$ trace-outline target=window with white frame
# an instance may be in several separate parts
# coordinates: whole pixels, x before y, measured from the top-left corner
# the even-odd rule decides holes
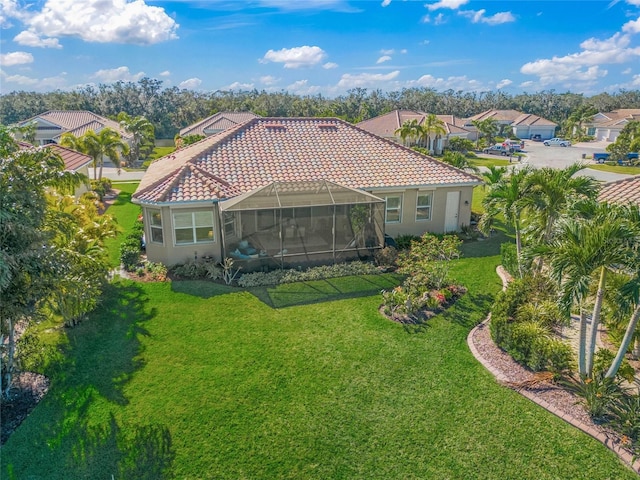
[[[417,197],[416,216],[416,221],[426,221],[431,219],[432,203],[432,193],[428,192],[419,192]]]
[[[162,218],[160,210],[153,210],[149,209],[147,212],[149,220],[148,222],[151,239],[151,242],[163,244],[164,243],[163,238]]]
[[[385,196],[386,203],[385,222],[388,223],[400,223],[402,216],[402,196],[399,195],[395,196]]]
[[[179,213],[175,212],[173,215],[173,221],[175,244],[180,245],[198,243],[209,243],[214,241],[213,226],[213,211],[202,211],[200,212],[189,212]]]

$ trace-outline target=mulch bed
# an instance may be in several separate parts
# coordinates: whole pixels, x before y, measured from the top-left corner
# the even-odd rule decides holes
[[[31,412],[48,391],[49,385],[49,379],[45,376],[30,372],[23,372],[15,376],[8,401],[3,401],[0,407],[0,445],[3,445],[22,422]]]

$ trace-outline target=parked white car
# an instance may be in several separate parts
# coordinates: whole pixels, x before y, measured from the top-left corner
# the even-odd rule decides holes
[[[556,146],[567,147],[571,146],[571,141],[560,138],[552,138],[548,140],[546,140],[542,143],[546,146]]]

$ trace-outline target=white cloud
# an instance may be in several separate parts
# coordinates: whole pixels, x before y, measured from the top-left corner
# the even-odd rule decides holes
[[[382,7],[384,7],[388,6],[391,2],[391,0],[383,0],[381,4]]]
[[[162,72],[159,75],[159,76],[164,77],[169,77],[171,74],[172,73],[168,70],[166,70]]]
[[[19,88],[23,88],[27,87],[32,90],[41,91],[45,91],[55,89],[61,89],[66,87],[66,73],[64,72],[56,76],[48,77],[42,79],[38,79],[21,75],[9,75],[0,70],[0,77],[5,84],[16,84]]]
[[[5,54],[0,54],[0,65],[5,66],[10,66],[27,64],[35,62],[32,54],[27,52],[18,51]]]
[[[524,74],[538,76],[542,86],[558,82],[570,82],[574,81],[591,82],[608,74],[607,70],[601,69],[601,65],[612,64],[619,64],[637,60],[640,55],[640,47],[630,47],[630,35],[617,33],[608,39],[600,40],[593,38],[588,39],[580,44],[582,51],[561,57],[554,57],[550,59],[541,59],[524,64],[519,71]]]
[[[183,89],[194,89],[198,87],[202,84],[202,80],[196,77],[194,77],[181,82],[178,84],[178,88]]]
[[[265,76],[260,77],[260,82],[265,85],[270,86],[276,84],[279,80],[279,79],[273,76],[269,75]]]
[[[13,38],[13,41],[21,45],[33,47],[54,48],[62,48],[57,38],[43,38],[30,30],[26,30],[21,32]]]
[[[318,46],[302,46],[289,49],[284,48],[278,51],[272,50],[267,51],[262,60],[263,63],[272,62],[279,63],[283,63],[285,68],[289,68],[293,69],[303,67],[308,67],[313,66],[323,61],[326,57],[326,53]]]
[[[400,52],[402,54],[407,54],[408,52],[408,50],[406,49],[401,49]]]
[[[456,10],[461,6],[466,4],[470,0],[441,0],[435,3],[425,5],[430,11],[434,11],[440,9],[449,9]]]
[[[477,91],[485,89],[485,87],[479,80],[470,79],[465,76],[451,76],[445,79],[441,77],[437,78],[428,74],[423,76],[416,80],[406,82],[406,87],[420,87],[433,88],[437,90],[447,90],[449,89],[465,91]]]
[[[635,34],[640,33],[640,17],[634,21],[630,21],[624,24],[622,28],[623,31],[628,33]],[[640,4],[640,0],[638,0],[639,6]]]
[[[285,90],[288,92],[293,93],[299,95],[311,95],[319,93],[322,89],[318,86],[308,85],[308,80],[304,79],[305,80],[300,80],[293,83],[287,86]]]
[[[505,88],[504,87],[512,84],[513,83],[511,80],[507,79],[503,79],[496,84],[496,88],[499,89]]]
[[[628,75],[632,73],[632,69],[630,68],[626,68],[628,69],[623,70],[621,73],[625,75]]]
[[[376,61],[376,64],[379,64],[392,60],[392,57],[388,55],[385,55],[381,57]]]
[[[118,81],[133,82],[137,81],[145,76],[145,72],[140,72],[136,74],[132,74],[127,66],[122,66],[112,69],[100,69],[90,77],[104,83],[113,83]]]
[[[30,6],[23,8],[17,7],[15,0],[4,0],[10,5],[9,9],[3,7],[3,13],[18,19],[29,27],[29,31],[39,37],[76,37],[88,42],[149,45],[178,38],[176,32],[179,26],[172,18],[168,16],[163,8],[147,5],[144,0],[46,0],[39,11],[27,10]]]
[[[395,52],[395,50],[393,49],[381,49],[380,52],[381,55],[393,55]]]
[[[252,83],[247,83],[235,82],[225,87],[222,87],[222,90],[250,90],[254,88],[254,84]]]
[[[333,69],[338,67],[338,64],[333,62],[328,62],[322,65],[324,66],[321,66],[325,69]]]
[[[640,6],[640,0],[627,0],[627,3],[631,5]]]
[[[505,23],[514,22],[516,18],[509,12],[500,12],[495,14],[491,16],[485,16],[486,10],[482,9],[477,11],[469,10],[463,11],[459,11],[458,14],[466,17],[471,19],[472,23],[485,23],[489,25],[496,25]]]
[[[337,85],[340,88],[344,88],[346,89],[358,87],[377,87],[382,82],[387,82],[395,79],[400,74],[399,70],[398,70],[385,74],[376,74],[364,73],[355,75],[349,74],[343,74]]]

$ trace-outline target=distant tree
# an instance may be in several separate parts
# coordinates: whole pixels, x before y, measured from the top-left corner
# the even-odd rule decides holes
[[[612,143],[607,146],[607,151],[611,153],[611,159],[616,161],[619,160],[625,160],[629,152],[640,152],[640,121],[635,120],[627,123],[618,136],[615,142]]]
[[[478,138],[477,145],[479,145],[479,141],[481,137],[486,137],[488,145],[493,143],[493,137],[497,134],[499,130],[499,126],[496,120],[490,117],[482,120],[475,120],[471,122],[476,128],[478,132]]]
[[[154,132],[154,127],[144,116],[132,117],[125,112],[119,112],[117,119],[124,130],[132,134],[133,139],[128,154],[124,155],[128,166],[133,166],[138,163],[147,158],[154,148],[155,135]]]
[[[448,149],[452,151],[464,153],[473,150],[474,146],[472,141],[466,138],[457,137],[453,137],[449,139],[448,145]]]
[[[83,136],[77,137],[70,133],[67,133],[62,136],[60,144],[91,156],[93,160],[94,175],[94,179],[101,179],[102,175],[104,160],[107,156],[119,169],[120,165],[120,155],[129,155],[129,147],[127,143],[121,139],[120,135],[114,130],[108,127],[103,129],[97,134],[92,130],[87,131]],[[99,165],[99,175],[97,171]]]
[[[440,137],[447,134],[444,122],[438,118],[435,114],[428,114],[423,123],[419,128],[419,138],[423,139],[426,147],[430,153],[435,153],[436,148],[435,144]],[[435,137],[432,142],[432,136]]]
[[[401,127],[395,130],[394,134],[399,135],[402,140],[404,145],[408,146],[420,136],[420,126],[415,118],[411,120],[404,122]]]
[[[459,152],[446,151],[442,157],[442,161],[459,169],[475,173],[479,173],[479,169],[471,163],[470,159],[463,154]]]

